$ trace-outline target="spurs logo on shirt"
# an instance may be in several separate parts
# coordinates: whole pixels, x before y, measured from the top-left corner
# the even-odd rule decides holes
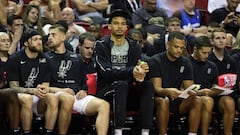
[[[185,68],[186,67],[182,66],[180,68],[180,73],[183,73]]]
[[[28,75],[28,79],[29,80],[25,81],[25,87],[28,88],[33,87],[33,85],[39,73],[39,67],[35,68],[34,66],[31,70],[29,77]]]
[[[208,67],[207,74],[211,74],[211,70],[213,69],[209,68]]]
[[[64,61],[66,60],[62,60],[60,66],[59,67],[59,71],[57,72],[58,76],[58,77],[63,78],[67,76],[66,74],[68,70],[69,71],[72,65],[72,61],[70,60]]]
[[[229,62],[226,67],[226,69],[230,69],[231,64],[230,66]]]
[[[127,61],[128,63],[128,56],[126,55],[113,55],[111,56],[112,68],[115,69],[119,69],[127,67],[126,66]]]

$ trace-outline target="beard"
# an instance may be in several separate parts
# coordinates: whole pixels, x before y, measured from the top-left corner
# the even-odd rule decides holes
[[[33,46],[29,46],[29,50],[33,52],[42,52],[43,50],[42,46],[41,48],[40,46],[39,48],[34,46],[33,48]]]

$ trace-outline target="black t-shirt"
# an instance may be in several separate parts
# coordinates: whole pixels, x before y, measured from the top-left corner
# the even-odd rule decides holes
[[[6,69],[7,71],[7,66],[6,62],[4,62],[0,60],[0,81],[1,85],[0,88],[5,88],[9,87],[8,82],[6,79],[7,72]]]
[[[50,86],[55,87],[66,88],[70,88],[77,92],[80,90],[87,90],[86,82],[86,78],[84,74],[82,61],[79,55],[70,51],[67,51],[63,54],[57,54],[52,52],[48,52],[45,54],[49,57],[50,61],[50,67],[51,75]]]
[[[87,74],[96,73],[97,72],[95,66],[96,68],[96,64],[94,59],[92,59],[88,62],[84,62],[82,58],[81,59],[81,60],[83,64],[83,66],[82,66],[85,76]]]
[[[181,85],[183,80],[193,80],[193,73],[192,66],[188,58],[182,56],[177,60],[174,62],[169,61],[166,55],[166,52],[163,53],[160,53],[153,56],[148,62],[150,69],[149,77],[151,78],[160,77],[162,80],[162,87],[165,88],[169,88],[171,87],[180,89]]]
[[[216,65],[212,62],[208,60],[205,62],[200,62],[196,60],[191,56],[189,58],[192,64],[193,70],[193,79],[195,84],[201,84],[201,88],[211,88],[213,84],[217,84],[218,82],[217,77],[218,79],[218,71]]]
[[[49,82],[50,78],[49,67],[49,61],[45,55],[41,53],[39,54],[37,58],[33,59],[29,59],[25,53],[25,50],[20,50],[22,51],[17,52],[10,56],[7,64],[8,68],[7,80],[10,81],[19,81],[19,85],[20,87],[31,88],[35,87],[39,84],[43,83],[44,82]]]
[[[239,79],[239,75],[238,64],[236,60],[225,51],[224,53],[224,57],[222,61],[221,61],[218,59],[217,58],[213,52],[209,55],[208,59],[214,63],[215,63],[218,69],[219,73],[219,75],[221,75],[229,73],[233,74],[237,74],[238,79],[237,77],[236,85],[231,89],[236,90],[238,89],[238,83],[237,83]]]
[[[220,75],[224,74],[229,73],[237,74],[237,61],[235,61],[230,55],[229,56],[225,50],[224,55],[224,57],[222,61],[221,61],[218,59],[217,58],[213,52],[212,51],[208,58],[208,60],[209,60],[216,64],[217,68],[218,68],[219,74]]]

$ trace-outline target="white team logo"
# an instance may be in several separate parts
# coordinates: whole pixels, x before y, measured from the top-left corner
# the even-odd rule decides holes
[[[46,63],[46,58],[40,58],[39,61],[39,63]]]
[[[74,57],[73,58],[77,57],[77,54],[71,54],[70,57]]]
[[[229,65],[228,63],[226,68],[229,69],[230,69],[230,63]]]
[[[185,68],[186,67],[182,66],[180,68],[180,73],[183,73]]]
[[[207,74],[211,74],[211,68],[208,68],[207,70]]]
[[[58,76],[58,77],[63,78],[67,76],[66,74],[68,70],[69,71],[72,65],[72,61],[70,60],[67,61],[63,60],[62,59],[60,66],[59,67],[59,71],[57,72]]]
[[[30,88],[34,86],[33,85],[39,73],[39,67],[35,68],[36,67],[32,68],[32,69],[29,76],[28,75],[28,79],[29,80],[25,81],[25,86],[26,88]]]

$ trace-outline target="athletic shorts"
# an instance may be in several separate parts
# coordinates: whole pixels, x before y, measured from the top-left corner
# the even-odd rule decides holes
[[[180,104],[182,103],[183,99],[184,98],[176,98],[178,99],[170,100],[170,112],[177,114],[180,114],[179,108],[180,110]]]
[[[74,96],[75,100],[73,106],[73,110],[83,115],[86,115],[86,109],[89,102],[94,98],[96,97],[89,95],[88,95],[82,99],[79,100],[75,97],[77,96]]]

